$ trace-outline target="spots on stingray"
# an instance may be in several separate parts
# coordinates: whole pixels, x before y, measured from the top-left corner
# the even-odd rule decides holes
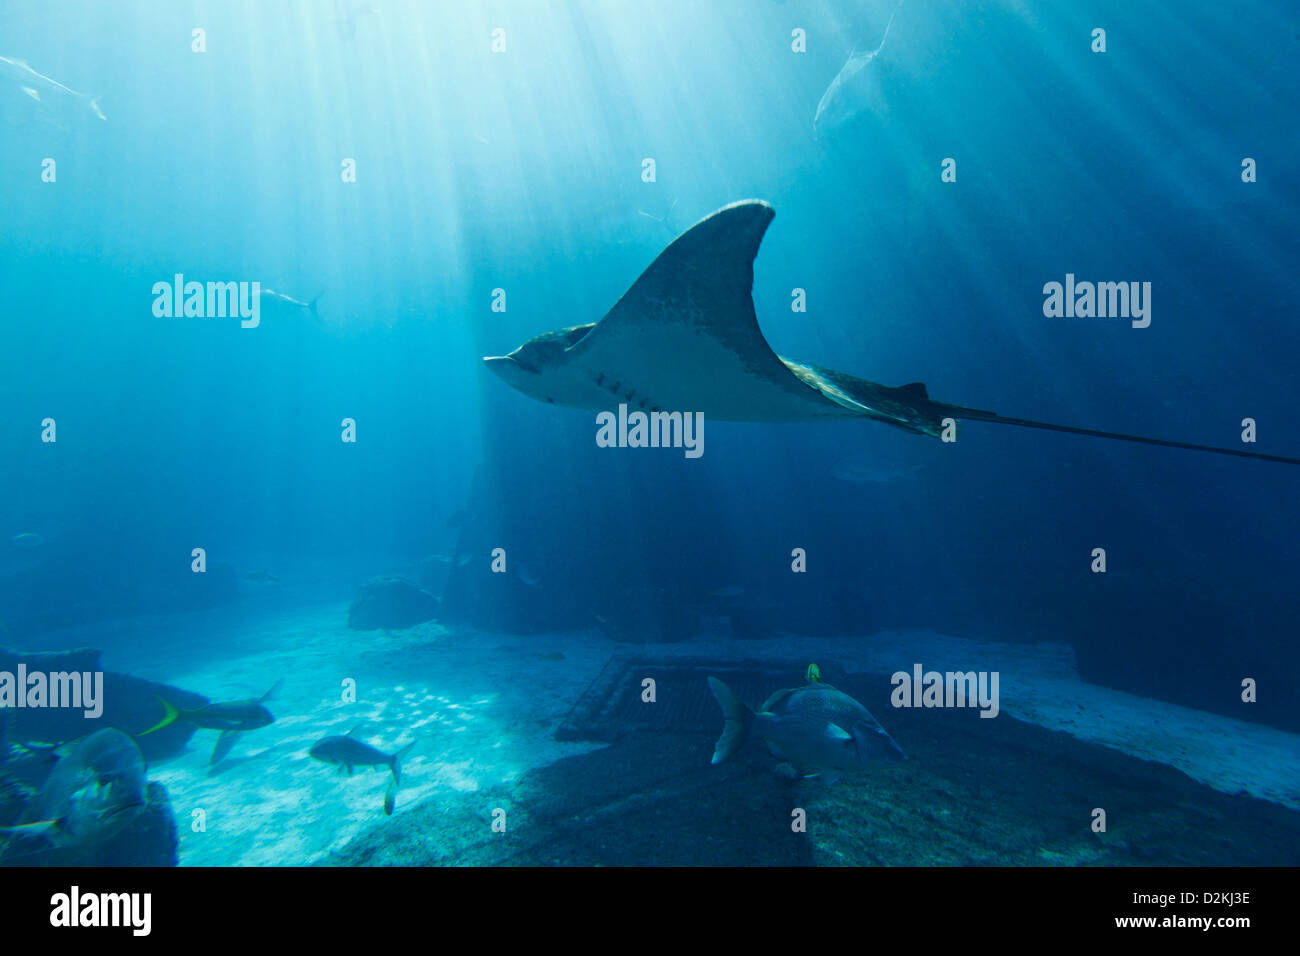
[[[606,373],[601,371],[594,380],[597,386],[603,388],[614,395],[619,395],[623,383],[619,381],[606,385]],[[657,405],[651,405],[649,397],[643,397],[637,404],[640,409],[656,412],[662,412],[662,408]],[[632,402],[636,394],[635,389],[628,389],[622,396],[626,402]],[[553,399],[547,397],[546,402],[554,404]]]

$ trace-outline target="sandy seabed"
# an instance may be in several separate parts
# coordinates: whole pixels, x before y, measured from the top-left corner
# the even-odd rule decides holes
[[[596,632],[519,636],[451,631],[433,622],[394,632],[348,630],[345,603],[290,610],[211,612],[114,622],[42,639],[42,647],[99,646],[106,668],[169,683],[221,700],[256,697],[283,679],[270,707],[276,723],[244,735],[220,766],[208,766],[216,732],[199,730],[181,756],[151,766],[149,774],[169,791],[180,831],[180,865],[301,865],[321,861],[385,819],[381,803],[391,775],[385,768],[359,768],[351,778],[308,756],[311,744],[324,736],[349,732],[387,752],[416,741],[403,766],[396,816],[430,798],[506,788],[530,771],[601,747],[600,743],[558,743],[553,732],[614,653],[668,662],[675,658],[833,660],[849,671],[888,674],[922,664],[927,671],[998,671],[1001,714],[1174,768],[1223,793],[1249,795],[1300,811],[1300,735],[1087,684],[1078,678],[1070,648],[1055,644],[987,644],[925,631],[890,631],[855,639],[795,637],[749,642],[723,637],[668,644],[618,645]],[[888,728],[890,711],[883,701],[867,705]],[[356,701],[344,702],[345,682],[355,681]]]

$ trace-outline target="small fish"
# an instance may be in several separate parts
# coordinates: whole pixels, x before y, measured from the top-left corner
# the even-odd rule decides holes
[[[39,534],[28,532],[14,535],[10,540],[15,547],[25,550],[33,550],[42,546],[45,542],[44,537]]]
[[[662,225],[674,238],[682,232],[679,223],[673,218],[673,213],[679,201],[680,197],[673,200],[663,216],[655,215],[642,209],[636,210],[639,214],[647,219],[654,221]]]
[[[710,596],[723,599],[734,598],[742,596],[745,592],[743,587],[734,586],[724,586],[709,592]]]
[[[109,728],[90,735],[78,744],[54,767],[39,793],[26,808],[19,824],[0,828],[0,832],[15,835],[42,836],[57,847],[96,842],[113,835],[127,825],[146,804],[146,780],[144,759],[133,739],[118,730]]]
[[[309,752],[311,757],[338,767],[340,773],[346,772],[350,777],[357,766],[387,766],[393,775],[385,794],[384,801],[385,814],[391,815],[394,809],[396,791],[401,781],[401,762],[418,741],[407,745],[390,755],[355,738],[355,729],[347,734],[326,737],[313,744]]]
[[[917,473],[921,466],[917,464],[903,464],[862,456],[857,456],[837,463],[831,470],[831,476],[842,481],[856,483],[886,483],[907,478]]]
[[[854,699],[820,680],[798,688],[779,690],[772,694],[756,714],[745,706],[722,681],[710,675],[707,682],[724,715],[724,730],[716,745],[712,763],[717,765],[731,756],[750,738],[762,740],[773,754],[808,776],[822,776],[828,784],[836,781],[842,772],[862,770],[883,759],[907,759],[902,750],[867,709]]]
[[[269,288],[262,288],[259,293],[263,304],[268,304],[284,306],[300,309],[307,310],[319,321],[320,317],[317,305],[319,300],[323,296],[324,291],[320,292],[307,303]]]
[[[208,704],[192,710],[179,709],[163,698],[158,698],[165,710],[163,720],[137,736],[151,734],[181,720],[200,728],[221,731],[209,761],[211,766],[218,763],[232,750],[238,734],[263,727],[273,723],[275,718],[264,705],[276,694],[284,681],[280,681],[260,698]]]
[[[98,97],[77,92],[57,81],[36,71],[24,60],[0,56],[0,74],[17,81],[22,91],[41,103],[40,89],[70,97],[75,100],[85,101],[100,120],[107,119],[99,105]]]

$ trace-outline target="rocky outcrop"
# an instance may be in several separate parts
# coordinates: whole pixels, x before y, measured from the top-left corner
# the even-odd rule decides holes
[[[348,626],[355,630],[405,629],[434,618],[439,612],[438,598],[400,577],[376,577],[363,584],[357,597],[349,608]]]

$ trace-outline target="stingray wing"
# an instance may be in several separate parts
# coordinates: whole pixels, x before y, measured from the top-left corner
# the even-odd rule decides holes
[[[610,409],[623,401],[632,409],[702,412],[709,418],[740,421],[805,421],[855,415],[855,411],[835,403],[796,376],[771,349],[758,326],[752,301],[753,259],[775,211],[766,203],[750,200],[726,206],[690,228],[665,249],[598,324],[566,351],[566,358],[610,393]]]

